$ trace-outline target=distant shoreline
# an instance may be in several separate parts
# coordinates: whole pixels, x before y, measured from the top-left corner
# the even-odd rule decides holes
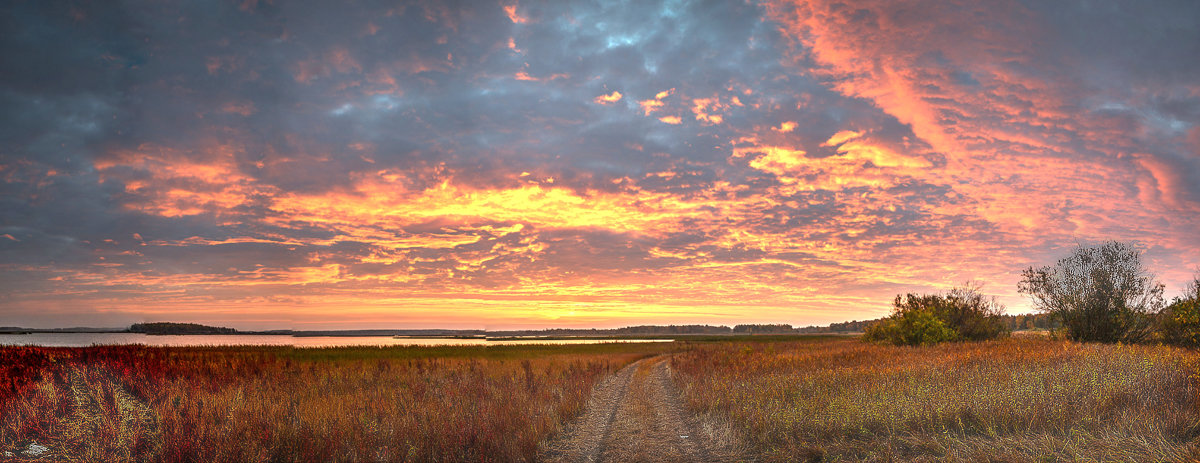
[[[217,332],[139,332],[122,329],[12,329],[6,327],[0,330],[0,335],[79,335],[84,332],[93,335],[119,335],[124,332],[133,335],[158,336],[278,336],[301,337],[386,337],[420,339],[481,339],[481,341],[573,341],[590,341],[590,339],[677,339],[732,338],[752,337],[757,338],[812,336],[855,336],[863,334],[856,331],[811,333],[805,332],[747,333],[613,333],[613,335],[596,335],[596,333],[581,333],[581,335],[509,335],[491,336],[484,333],[432,333],[427,330],[419,330],[415,332],[407,330],[357,330],[335,331],[290,331],[284,330]]]

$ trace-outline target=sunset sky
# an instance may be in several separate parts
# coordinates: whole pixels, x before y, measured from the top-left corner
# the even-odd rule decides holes
[[[15,0],[0,8],[0,326],[122,326],[141,321],[188,321],[244,328],[483,328],[610,327],[636,324],[773,322],[805,325],[884,316],[897,292],[936,292],[975,279],[1017,313],[1031,308],[1015,289],[1022,267],[1050,264],[1078,244],[1112,239],[1136,241],[1172,297],[1200,266],[1200,2],[1074,1],[740,1],[354,2],[52,2]]]

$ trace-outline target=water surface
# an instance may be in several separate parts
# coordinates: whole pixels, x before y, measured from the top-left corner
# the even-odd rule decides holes
[[[394,338],[390,336],[326,336],[296,337],[285,335],[149,335],[138,333],[33,333],[24,335],[0,334],[0,345],[24,345],[50,347],[86,347],[94,345],[118,345],[139,344],[149,346],[220,346],[243,345],[306,347],[370,346],[458,346],[552,344],[593,344],[611,342],[672,342],[668,339],[543,339],[531,338],[511,340],[488,340],[480,338]]]

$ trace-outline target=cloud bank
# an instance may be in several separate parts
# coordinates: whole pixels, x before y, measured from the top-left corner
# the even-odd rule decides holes
[[[637,323],[781,322],[802,325],[882,316],[897,292],[940,290],[973,278],[1018,310],[1027,308],[1014,289],[1021,267],[1051,262],[1079,242],[1138,240],[1152,267],[1174,289],[1200,264],[1200,38],[1195,3],[1092,2],[946,4],[942,2],[569,2],[411,2],[388,8],[315,2],[251,3],[236,5],[5,5],[0,36],[0,202],[0,316],[15,326],[116,325],[145,320],[212,321],[243,327],[461,326],[466,327],[613,326]]]

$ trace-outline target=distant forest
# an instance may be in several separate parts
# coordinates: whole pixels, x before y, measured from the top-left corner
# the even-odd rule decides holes
[[[1026,330],[1050,330],[1058,328],[1058,323],[1050,318],[1049,314],[1042,313],[1040,314],[1010,315],[1001,315],[1001,320],[1011,331]],[[807,334],[834,333],[849,333],[862,332],[869,326],[881,320],[875,318],[874,320],[854,321],[836,323],[826,326],[812,326],[797,328],[795,332]]]
[[[635,336],[658,335],[730,335],[763,334],[814,334],[837,333],[861,333],[869,326],[881,319],[843,322],[824,326],[793,327],[787,324],[740,324],[732,327],[707,325],[644,325],[610,329],[557,329],[502,331],[488,331],[488,336]],[[1026,330],[1050,330],[1058,327],[1046,314],[1029,314],[1025,315],[1002,315],[1001,320],[1011,331]]]
[[[823,326],[794,327],[787,324],[740,324],[732,327],[720,325],[643,325],[609,329],[574,329],[566,328],[535,330],[484,331],[478,330],[364,330],[307,332],[284,330],[265,332],[240,332],[232,328],[214,327],[191,323],[174,323],[166,322],[133,324],[127,332],[160,335],[209,334],[288,334],[300,336],[311,335],[324,335],[328,336],[349,335],[387,336],[392,335],[421,336],[489,336],[498,337],[521,336],[653,336],[694,335],[740,335],[860,333],[881,319],[870,320],[841,322]],[[1002,315],[1001,320],[1011,331],[1028,330],[1049,330],[1057,328],[1057,324],[1052,321],[1048,314],[1029,314],[1025,315]]]
[[[209,334],[238,334],[237,330],[231,328],[215,327],[191,323],[155,322],[157,323],[147,323],[133,324],[128,331],[132,333],[141,333],[153,335],[186,335]]]

